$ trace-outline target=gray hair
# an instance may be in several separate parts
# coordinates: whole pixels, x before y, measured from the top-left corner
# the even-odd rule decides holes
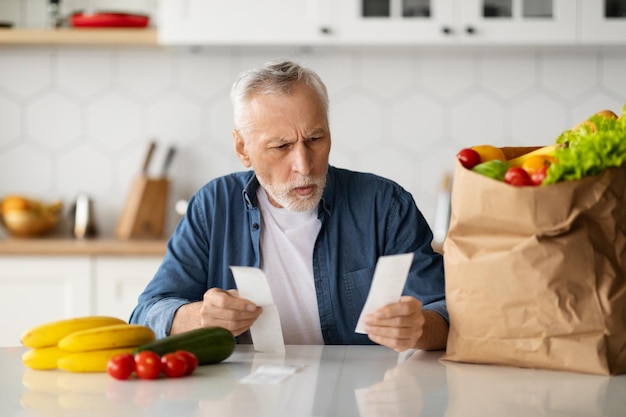
[[[257,68],[244,72],[233,85],[230,94],[234,112],[235,129],[241,131],[247,127],[243,117],[244,110],[248,100],[253,94],[273,94],[280,95],[289,94],[297,83],[301,82],[311,87],[317,94],[328,118],[329,99],[326,87],[317,73],[292,61],[283,61],[281,62],[271,62]]]

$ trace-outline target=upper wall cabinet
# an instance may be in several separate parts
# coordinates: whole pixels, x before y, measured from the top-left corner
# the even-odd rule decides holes
[[[340,42],[353,43],[442,44],[448,43],[457,44],[521,44],[574,43],[576,38],[576,2],[572,0],[345,0],[332,4],[338,10],[333,14],[337,19],[334,25],[337,38]]]
[[[164,44],[197,45],[400,45],[568,45],[626,43],[626,0],[288,0],[232,0],[221,2],[202,0],[159,0],[159,41]]]
[[[307,0],[232,0],[224,1],[202,0],[159,0],[159,41],[164,44],[218,44],[226,45],[241,44],[318,44],[327,41],[329,29],[325,24],[329,12],[327,6],[329,1]]]
[[[580,4],[581,39],[584,44],[623,44],[626,40],[626,0],[579,0]]]

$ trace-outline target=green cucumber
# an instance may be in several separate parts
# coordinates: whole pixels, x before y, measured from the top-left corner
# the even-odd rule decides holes
[[[199,365],[211,364],[218,363],[226,359],[233,353],[236,344],[236,340],[230,331],[220,327],[210,327],[206,328],[200,328],[162,338],[138,347],[135,351],[135,353],[148,350],[156,353],[161,356],[179,350],[184,350],[193,353],[198,359]]]

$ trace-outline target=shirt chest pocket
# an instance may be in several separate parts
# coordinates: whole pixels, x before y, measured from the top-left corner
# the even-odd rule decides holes
[[[370,289],[375,267],[369,267],[344,274],[342,282],[342,288],[344,295],[344,300],[345,306],[344,310],[348,313],[347,315],[354,324],[355,327],[364,304]]]

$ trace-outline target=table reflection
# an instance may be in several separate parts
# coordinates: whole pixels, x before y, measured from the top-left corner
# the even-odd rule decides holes
[[[170,416],[185,410],[190,415],[196,415],[199,398],[207,401],[221,399],[229,394],[236,382],[235,376],[229,367],[223,363],[198,368],[194,374],[188,377],[171,380],[164,378],[148,381],[133,380],[119,381],[101,373],[72,373],[57,371],[45,371],[25,370],[22,376],[22,384],[25,389],[20,399],[20,406],[36,415],[47,416],[88,416],[93,417],[118,415],[133,415]]]
[[[21,376],[21,385],[8,400],[18,402],[23,416],[144,416],[240,416],[271,417],[288,416],[353,417],[436,416],[456,417],[491,416],[524,417],[538,415],[546,416],[591,417],[595,416],[624,417],[626,408],[626,375],[607,377],[583,374],[499,366],[465,364],[439,360],[442,352],[416,351],[401,355],[381,346],[288,346],[285,354],[276,355],[254,352],[251,346],[238,346],[235,353],[224,363],[199,367],[193,375],[176,379],[161,378],[153,381],[118,381],[105,374],[76,374],[59,371],[35,371],[24,368],[10,357],[9,375]],[[279,383],[247,384],[241,381],[264,365],[296,365],[300,370]]]
[[[286,415],[313,416],[372,417],[403,415],[417,416],[430,401],[429,396],[433,391],[445,389],[445,375],[436,359],[441,353],[416,352],[412,355],[398,354],[386,348],[367,346],[326,347],[322,346],[289,346],[286,354],[272,354],[253,352],[251,347],[240,346],[232,357],[225,363],[201,367],[191,376],[174,380],[163,378],[152,381],[118,381],[102,374],[76,374],[57,371],[24,371],[22,385],[26,388],[21,399],[21,407],[39,414],[49,416],[89,415],[96,417],[114,412],[137,415],[164,416],[186,410],[185,416],[240,416],[273,417]],[[241,379],[267,364],[278,365],[297,365],[303,367],[296,373],[278,384],[243,384]]]
[[[237,353],[229,360],[228,365],[233,373],[235,380],[230,391],[220,398],[213,398],[201,397],[198,403],[199,415],[204,416],[271,416],[287,415],[291,411],[304,411],[308,413],[312,407],[314,386],[317,380],[319,364],[324,346],[290,346],[288,350],[289,354],[283,353],[276,354],[257,352],[252,352],[252,347],[240,346]],[[280,383],[274,384],[246,384],[239,382],[242,378],[254,372],[260,367],[267,364],[278,365],[303,365],[302,371]]]
[[[398,365],[398,355],[386,348],[379,347],[349,346],[340,348],[319,346],[288,346],[286,354],[282,355],[259,353],[253,353],[252,365],[247,367],[237,362],[236,356],[229,365],[238,378],[230,394],[218,400],[201,400],[199,409],[203,411],[203,415],[233,416],[238,415],[270,416],[275,417],[284,415],[361,417],[361,407],[370,410],[374,403],[383,403],[388,400],[390,393],[386,394],[378,387],[386,378],[394,382],[412,373],[410,365]],[[260,367],[267,364],[280,365],[300,365],[302,369],[279,384],[242,384],[240,380]],[[415,390],[408,386],[403,388],[406,394],[391,400],[396,406],[401,403],[397,401],[400,397],[412,401],[420,387],[415,386]],[[354,392],[369,389],[369,387],[380,395],[366,396],[360,405]],[[372,349],[376,349],[381,355],[372,356]],[[344,366],[347,362],[351,366]]]
[[[445,374],[436,371],[441,365],[436,361],[442,352],[435,352],[413,351],[408,354],[404,353],[399,355],[396,365],[385,372],[382,380],[371,385],[364,389],[354,390],[359,409],[359,417],[383,417],[433,415],[442,415],[445,409],[442,405],[441,397],[445,395]]]
[[[548,416],[588,417],[599,416],[624,416],[626,411],[626,378],[591,375],[586,374],[483,365],[461,364],[445,362],[447,376],[449,397],[446,417],[466,416],[479,416],[484,417],[505,415],[509,417]],[[612,403],[613,410],[608,408]],[[621,402],[621,407],[615,406]]]

